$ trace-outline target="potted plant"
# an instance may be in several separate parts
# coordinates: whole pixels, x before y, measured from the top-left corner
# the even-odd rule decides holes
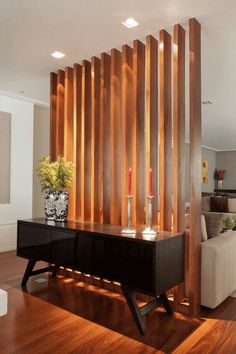
[[[56,173],[55,164],[50,163],[50,157],[46,156],[45,156],[40,159],[37,172],[38,172],[38,177],[40,178],[40,182],[41,188],[44,192],[44,201],[45,215],[47,220],[55,220],[56,211],[55,206],[55,193],[56,177]]]
[[[68,205],[69,193],[64,189],[68,189],[71,188],[72,184],[73,176],[73,165],[71,162],[67,162],[64,157],[60,156],[54,164],[56,173],[55,171],[56,176],[55,177],[55,195],[56,221],[65,221],[67,220],[68,212]]]
[[[229,217],[225,220],[225,226],[227,230],[232,230],[234,227],[235,223],[233,218],[231,217],[233,216]]]
[[[45,215],[47,220],[66,221],[68,214],[68,204],[69,194],[65,189],[71,188],[73,177],[73,166],[71,162],[67,162],[63,156],[59,156],[55,162],[50,162],[50,156],[45,156],[39,161],[38,174],[40,179],[40,183],[41,187],[44,192],[45,202]]]

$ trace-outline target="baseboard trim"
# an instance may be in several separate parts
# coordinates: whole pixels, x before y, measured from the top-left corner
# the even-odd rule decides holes
[[[11,251],[17,250],[16,249],[16,242],[14,241],[1,241],[0,244],[0,253]]]

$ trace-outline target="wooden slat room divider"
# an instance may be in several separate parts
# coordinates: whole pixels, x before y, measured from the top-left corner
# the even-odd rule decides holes
[[[92,57],[91,62],[84,60],[83,62],[51,74],[50,78],[51,126],[51,139],[50,143],[51,159],[55,160],[59,154],[74,162],[74,182],[70,195],[70,218],[96,222],[126,225],[127,217],[128,170],[132,166],[132,193],[134,197],[132,205],[132,220],[134,225],[144,225],[145,218],[146,195],[148,191],[147,175],[151,167],[153,175],[153,191],[154,197],[153,224],[165,230],[184,232],[185,226],[185,106],[187,98],[185,92],[185,30],[178,24],[173,27],[173,36],[165,30],[160,31],[159,40],[153,36],[147,36],[145,43],[139,40],[135,40],[132,47],[124,45],[119,49],[112,49],[110,53],[102,53],[100,57]],[[186,272],[189,282],[190,313],[196,314],[200,307],[200,238],[201,156],[201,82],[200,49],[200,25],[195,18],[189,21],[189,63],[190,143],[190,236],[186,241]],[[180,309],[179,304],[185,297],[185,283],[174,290],[175,306]],[[172,79],[172,60],[173,62],[173,82]]]

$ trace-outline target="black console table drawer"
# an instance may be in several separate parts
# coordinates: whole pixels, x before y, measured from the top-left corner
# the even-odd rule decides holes
[[[50,229],[47,229],[24,224],[19,224],[18,228],[17,251],[17,255],[28,259],[43,260],[49,262],[51,261],[51,233]]]
[[[76,238],[76,233],[74,232],[60,231],[56,230],[56,231],[52,230],[51,235],[51,263],[68,267],[74,268],[75,262]]]

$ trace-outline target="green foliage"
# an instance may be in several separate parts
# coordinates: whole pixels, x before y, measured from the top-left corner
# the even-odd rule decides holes
[[[49,189],[60,191],[66,188],[71,188],[73,177],[73,165],[71,162],[67,162],[64,157],[60,156],[58,157],[56,162],[50,162],[50,156],[45,156],[40,159],[38,168],[37,172],[40,179],[40,183],[42,190]]]
[[[232,230],[234,227],[235,223],[232,217],[228,217],[225,221],[225,226],[228,230]]]
[[[60,191],[66,188],[71,188],[72,184],[73,176],[73,166],[72,162],[67,162],[64,157],[60,156],[54,164],[55,164],[56,172],[56,180],[55,189],[59,191]]]
[[[40,179],[40,183],[42,190],[49,189],[55,189],[56,181],[56,173],[55,164],[51,163],[50,162],[50,157],[48,156],[43,156],[39,161],[39,163],[37,171],[38,176]]]

